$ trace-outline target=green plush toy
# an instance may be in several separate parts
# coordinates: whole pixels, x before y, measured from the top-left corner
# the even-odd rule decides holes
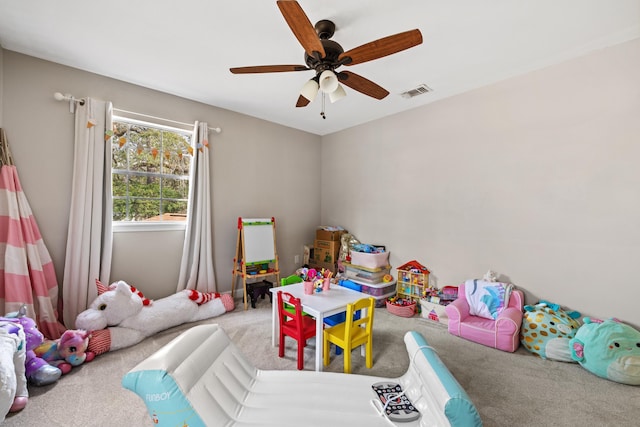
[[[524,305],[523,320],[520,335],[520,340],[524,347],[528,350],[544,359],[548,359],[566,362],[576,362],[572,357],[569,343],[580,327],[580,323],[575,319],[581,317],[577,311],[567,312],[558,305],[545,301],[540,301],[537,305]]]
[[[573,359],[590,372],[598,376],[620,383],[632,385],[640,385],[640,332],[628,325],[622,323],[616,319],[599,320],[586,317],[583,320],[584,324],[579,328],[574,338],[570,340],[570,346]]]

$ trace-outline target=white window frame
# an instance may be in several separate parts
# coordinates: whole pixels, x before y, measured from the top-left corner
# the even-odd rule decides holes
[[[170,231],[182,231],[186,230],[187,220],[183,221],[151,221],[147,222],[137,221],[112,221],[112,230],[114,233],[119,232],[147,232]],[[193,139],[193,129],[189,130],[155,123],[147,121],[136,120],[125,116],[119,116],[113,115],[112,122],[122,122],[150,127],[181,134],[189,134]],[[192,200],[188,199],[187,203],[188,207]],[[110,170],[111,179],[113,179],[113,172]],[[189,188],[191,185],[191,176],[189,179]]]

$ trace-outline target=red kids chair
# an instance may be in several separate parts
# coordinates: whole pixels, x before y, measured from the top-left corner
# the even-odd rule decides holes
[[[304,348],[308,339],[315,336],[316,332],[316,323],[315,319],[309,316],[303,316],[300,299],[295,297],[289,293],[281,291],[277,293],[277,300],[280,326],[279,329],[279,357],[284,357],[284,339],[285,335],[295,339],[297,342],[298,350],[297,369],[302,370],[304,366]],[[293,313],[286,310],[287,306],[294,309]]]

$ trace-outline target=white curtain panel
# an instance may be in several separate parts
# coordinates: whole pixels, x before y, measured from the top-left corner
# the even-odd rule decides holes
[[[187,216],[187,224],[177,290],[194,289],[204,292],[217,292],[214,274],[212,243],[210,176],[209,167],[208,126],[206,122],[195,122],[194,135],[192,142],[193,152],[190,175],[189,206]]]
[[[75,139],[71,202],[63,284],[63,319],[67,328],[75,328],[75,319],[97,296],[95,280],[99,279],[104,283],[108,283],[111,265],[112,247],[111,139],[107,135],[107,130],[112,131],[112,103],[86,98],[84,105],[78,105],[75,114]]]

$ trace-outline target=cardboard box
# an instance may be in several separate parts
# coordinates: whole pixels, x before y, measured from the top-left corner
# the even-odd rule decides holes
[[[334,241],[316,240],[314,244],[314,262],[327,263],[335,263],[337,260],[340,246],[340,242]]]
[[[421,317],[440,323],[444,325],[448,325],[449,321],[445,310],[445,306],[429,302],[424,299],[420,299],[421,309]]]
[[[329,264],[334,265],[336,261],[336,256],[333,254],[329,252],[315,248],[314,253],[314,257],[311,263],[314,264],[328,263]]]
[[[320,228],[316,230],[316,239],[326,241],[340,241],[342,234],[346,233],[346,230],[327,230]]]
[[[331,252],[337,254],[340,248],[340,242],[336,241],[319,240],[317,239],[314,243],[314,248],[319,249],[326,250]]]

